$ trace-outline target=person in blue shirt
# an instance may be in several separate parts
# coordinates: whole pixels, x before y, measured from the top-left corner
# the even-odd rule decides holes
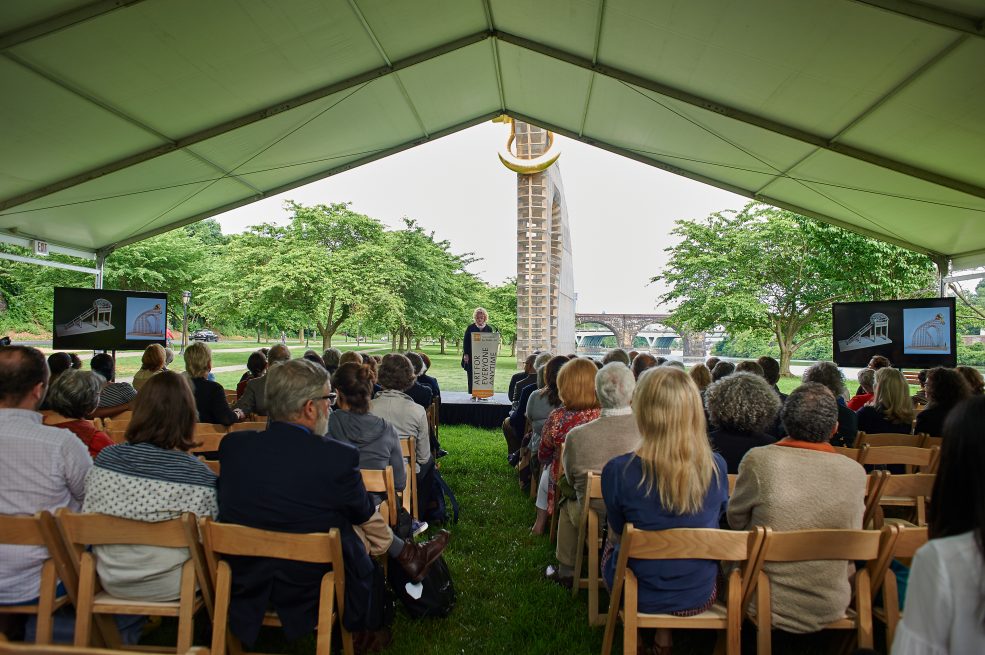
[[[728,501],[727,463],[709,445],[703,408],[697,386],[682,369],[657,366],[641,374],[631,405],[642,440],[635,451],[611,459],[602,470],[602,488],[609,526],[607,547],[603,556],[603,577],[608,587],[612,588],[621,535],[627,522],[642,530],[662,530],[676,528],[717,528]],[[697,560],[630,560],[628,564],[638,579],[638,607],[641,612],[692,615],[707,610],[716,600],[716,562]],[[670,630],[661,629],[656,632],[655,644],[657,652],[666,652],[671,646]]]

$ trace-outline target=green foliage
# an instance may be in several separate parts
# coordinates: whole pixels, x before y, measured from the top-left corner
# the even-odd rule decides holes
[[[776,358],[780,358],[780,350],[775,340],[764,337],[751,332],[743,332],[733,335],[728,335],[713,347],[712,354],[728,357],[754,358],[766,355]],[[833,360],[832,345],[830,340],[819,339],[802,345],[797,351],[797,359],[806,360]]]
[[[672,289],[661,298],[664,303],[677,306],[670,322],[684,329],[707,330],[722,326],[732,333],[748,332],[775,340],[780,351],[781,370],[788,372],[790,358],[804,346],[819,339],[831,339],[830,312],[832,302],[912,297],[926,293],[934,278],[934,267],[927,257],[796,214],[759,203],[751,203],[740,211],[717,212],[700,221],[677,221],[673,234],[681,239],[677,245],[667,249],[671,256],[662,274],[654,277]]]

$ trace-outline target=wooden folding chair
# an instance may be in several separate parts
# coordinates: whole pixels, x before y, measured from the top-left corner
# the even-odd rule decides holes
[[[228,432],[228,428],[220,424],[196,423],[195,425],[194,438],[200,445],[193,447],[189,452],[195,453],[204,452],[213,452],[218,451],[221,441]]]
[[[730,498],[733,494],[738,474],[728,474],[728,493]]]
[[[848,457],[854,461],[858,461],[860,455],[861,449],[859,448],[853,448],[837,446],[832,446],[832,447],[836,453]]]
[[[853,600],[844,617],[826,625],[823,629],[854,630],[858,648],[872,648],[873,640],[872,626],[870,570],[877,562],[884,537],[880,531],[866,530],[829,529],[776,532],[767,527],[755,583],[757,604],[756,615],[748,617],[757,625],[757,654],[770,655],[772,645],[770,581],[764,565],[773,562],[797,562],[830,560],[863,561],[870,562],[870,566],[857,570],[855,575]]]
[[[243,422],[236,423],[229,427],[229,432],[244,431],[248,431],[252,430],[257,431],[265,431],[268,423],[259,421],[245,421]]]
[[[219,655],[230,653],[243,654],[242,645],[228,630],[228,619],[232,580],[231,567],[221,556],[264,557],[331,565],[331,569],[324,574],[321,581],[315,655],[330,655],[333,623],[338,617],[345,655],[354,655],[352,637],[342,624],[341,617],[344,613],[345,581],[341,542],[338,529],[333,528],[327,533],[298,534],[268,531],[238,525],[218,523],[206,517],[201,523],[201,532],[208,564],[215,590],[215,609],[212,634],[212,653]],[[264,626],[281,627],[280,618],[273,612],[266,612],[262,622]]]
[[[407,485],[403,494],[403,506],[411,515],[415,519],[419,519],[418,508],[418,500],[417,477],[416,470],[417,466],[416,449],[416,439],[412,436],[400,437],[401,450],[407,465]]]
[[[599,553],[602,547],[602,534],[599,515],[592,507],[592,501],[601,502],[602,494],[600,472],[589,471],[587,475],[585,495],[580,516],[574,567],[574,582],[572,586],[572,595],[577,596],[580,589],[588,589],[588,609],[590,625],[604,625],[605,619],[599,614],[599,586],[600,578]],[[581,577],[586,549],[588,570],[586,579]]]
[[[154,523],[130,520],[98,514],[75,514],[63,508],[56,512],[56,520],[63,538],[78,563],[79,576],[76,606],[75,645],[81,647],[89,646],[94,615],[126,615],[130,614],[178,617],[177,653],[184,653],[192,647],[194,614],[206,604],[205,592],[196,594],[196,582],[202,590],[207,589],[208,581],[203,577],[205,570],[195,531],[195,516],[186,513],[179,519]],[[101,589],[96,572],[94,554],[88,550],[89,546],[132,544],[174,548],[189,548],[190,557],[182,567],[179,599],[168,602],[147,602],[117,598]]]
[[[902,616],[899,605],[898,587],[895,573],[889,568],[892,561],[898,559],[912,559],[918,549],[928,542],[928,531],[926,527],[902,527],[894,525],[883,529],[892,529],[896,535],[890,552],[873,575],[873,595],[877,594],[881,588],[883,605],[873,609],[874,616],[886,625],[886,645],[892,645],[896,628]]]
[[[427,409],[427,416],[429,425],[429,429],[434,435],[437,440],[439,435],[440,413],[440,404],[438,399],[433,399],[431,404]]]
[[[943,437],[935,437],[925,434],[921,434],[923,440],[920,445],[924,448],[931,448],[935,446],[939,447],[943,445]]]
[[[890,475],[888,471],[882,470],[875,470],[868,474],[865,501],[865,506],[862,527],[868,529],[873,527],[869,524],[874,521],[875,514],[878,509],[883,487],[884,481]]]
[[[368,493],[385,494],[385,501],[380,505],[379,510],[383,517],[392,528],[397,526],[397,505],[394,478],[392,466],[387,466],[385,470],[378,470],[362,469],[361,473],[364,485]]]
[[[221,473],[221,463],[217,460],[211,460],[207,459],[203,456],[196,457],[209,468],[215,475],[219,476]]]
[[[907,474],[915,472],[915,468],[919,467],[920,471],[926,473],[932,472],[932,466],[937,460],[939,448],[924,448],[908,446],[879,446],[875,447],[864,445],[857,461],[864,465],[906,465]]]
[[[69,601],[68,595],[56,596],[57,576],[54,559],[49,556],[42,564],[37,603],[13,605],[0,605],[0,614],[31,614],[37,616],[37,622],[35,644],[50,644],[52,639],[53,625],[52,614]],[[23,546],[47,546],[47,541],[40,513],[33,516],[22,516],[0,515],[0,544]]]
[[[133,412],[131,409],[112,417],[103,417],[104,426],[114,429],[125,429],[128,424],[132,420]]]
[[[873,447],[901,446],[912,447],[922,447],[923,438],[921,435],[886,433],[874,433],[870,434],[863,432],[859,432],[858,438],[855,444],[855,448],[861,448],[864,444]]]
[[[919,473],[915,474],[887,475],[883,483],[871,517],[875,529],[881,528],[884,523],[890,523],[897,524],[903,527],[926,526],[926,504],[932,492],[936,475]],[[882,510],[883,506],[908,507],[913,508],[913,521],[906,521],[896,518],[884,519]]]
[[[0,655],[120,655],[120,650],[90,647],[83,648],[65,645],[42,645],[6,642],[0,633]],[[181,655],[209,655],[209,649],[202,647],[194,647]]]
[[[743,607],[751,591],[751,585],[766,531],[761,526],[745,532],[711,529],[684,528],[660,531],[638,531],[630,522],[623,530],[606,624],[602,651],[603,655],[610,654],[621,600],[624,627],[623,652],[627,655],[637,655],[637,632],[639,628],[712,629],[725,630],[725,650],[728,655],[738,655],[740,651]],[[720,590],[726,598],[725,602],[716,601],[710,609],[698,615],[683,617],[667,614],[642,614],[638,612],[636,576],[627,564],[629,559],[695,559],[742,563],[729,573],[727,589]]]
[[[116,444],[123,443],[126,441],[125,436],[126,428],[122,429],[106,429],[105,432],[111,439]]]
[[[237,394],[235,389],[230,390],[226,389],[225,392],[225,396],[227,403],[231,406],[235,405],[238,399]]]

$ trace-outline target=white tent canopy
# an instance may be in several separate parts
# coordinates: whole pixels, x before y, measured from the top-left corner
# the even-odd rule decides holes
[[[782,0],[390,0],[3,0],[0,14],[0,239],[37,239],[85,252],[105,254],[114,248],[325,177],[476,124],[504,113],[675,173],[930,254],[957,269],[985,265],[985,4],[979,0],[832,0],[817,3]]]

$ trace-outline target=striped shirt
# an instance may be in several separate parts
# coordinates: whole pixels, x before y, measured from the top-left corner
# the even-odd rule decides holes
[[[41,414],[30,410],[1,408],[0,413],[0,513],[12,515],[32,515],[41,510],[54,510],[64,506],[77,511],[84,497],[84,480],[93,463],[87,448],[71,431],[43,425]],[[31,600],[39,596],[41,564],[49,555],[44,547],[0,545],[0,604],[10,604]]]
[[[136,389],[129,383],[123,382],[111,382],[104,386],[100,393],[100,397],[99,408],[107,408],[119,406],[130,402],[136,397],[137,393]]]

